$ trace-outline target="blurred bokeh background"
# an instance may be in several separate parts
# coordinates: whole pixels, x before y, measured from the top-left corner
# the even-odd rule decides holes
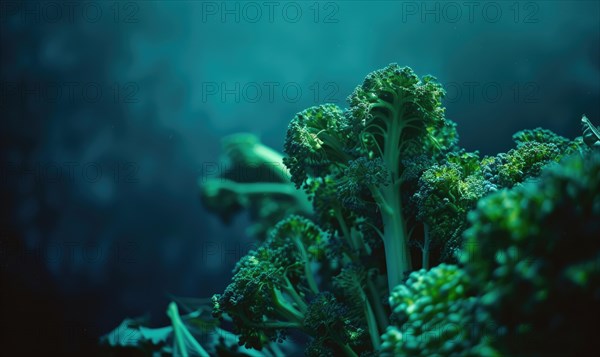
[[[1,1],[0,171],[2,215],[0,230],[0,286],[2,330],[0,335],[2,350],[20,354],[76,354],[93,349],[98,337],[118,325],[123,318],[148,314],[154,323],[161,323],[170,296],[209,297],[226,287],[234,263],[254,245],[245,232],[246,218],[241,215],[228,228],[204,210],[198,198],[197,181],[207,163],[218,162],[221,137],[236,132],[253,132],[267,144],[281,151],[288,122],[298,110],[329,101],[343,106],[346,97],[367,73],[393,62],[412,67],[419,75],[433,74],[447,87],[447,116],[458,123],[462,146],[488,155],[509,149],[513,131],[542,126],[568,137],[579,136],[579,120],[584,113],[595,123],[600,122],[600,6],[598,1],[498,1],[467,2],[421,1],[260,2],[164,1],[117,2]]]

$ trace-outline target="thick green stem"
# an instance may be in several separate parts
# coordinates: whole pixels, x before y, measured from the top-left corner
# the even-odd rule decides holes
[[[429,269],[429,265],[430,245],[431,241],[428,224],[424,224],[424,242],[422,252],[422,268],[425,269]]]
[[[371,303],[374,308],[374,312],[379,330],[383,333],[389,325],[388,315],[385,311],[383,306],[381,297],[375,286],[371,280],[368,277],[366,280],[366,287],[367,285],[366,293]]]
[[[371,187],[370,188],[376,201],[381,209],[383,228],[383,239],[386,258],[386,262],[388,278],[388,287],[389,291],[401,282],[405,273],[410,271],[412,267],[408,247],[408,236],[404,224],[404,219],[402,209],[401,196],[398,183],[383,188],[381,191],[375,188]]]
[[[300,310],[300,312],[304,313],[307,309],[307,305],[303,299],[296,291],[292,284],[289,280],[288,278],[285,278],[286,285],[284,287],[284,292],[286,292],[293,300],[298,306]]]
[[[360,250],[360,246],[356,239],[356,238],[352,233],[348,227],[342,215],[340,210],[336,209],[335,210],[335,216],[338,223],[339,224],[344,238],[352,249],[357,251]]]
[[[380,335],[381,333],[378,328],[376,318],[374,314],[373,309],[369,300],[365,295],[364,297],[364,303],[365,315],[367,320],[367,324],[369,331],[369,333],[374,350],[378,350],[381,344]]]
[[[389,215],[384,215],[383,219],[384,229],[384,244],[386,259],[388,282],[388,288],[390,292],[394,287],[402,282],[405,274],[411,270],[410,258],[408,250],[408,246],[405,231],[401,220],[401,216],[397,217]]]
[[[319,292],[318,286],[309,260],[308,255],[302,242],[297,236],[293,240],[302,258],[305,272],[305,276],[307,280],[309,287],[314,294],[318,294]]]
[[[404,99],[397,92],[389,109],[391,118],[386,124],[388,129],[387,134],[384,138],[384,155],[383,160],[390,173],[391,183],[387,186],[380,188],[381,203],[386,203],[384,207],[380,206],[382,214],[383,230],[383,238],[386,257],[386,262],[388,278],[388,288],[390,292],[394,287],[402,282],[405,273],[411,270],[411,265],[408,247],[408,236],[406,232],[403,214],[400,189],[401,185],[400,163],[401,143],[402,133],[407,123],[404,120]]]
[[[298,311],[289,304],[278,289],[274,289],[272,292],[273,296],[274,305],[279,314],[280,314],[287,320],[291,322],[295,322],[300,323],[304,317],[302,313]]]

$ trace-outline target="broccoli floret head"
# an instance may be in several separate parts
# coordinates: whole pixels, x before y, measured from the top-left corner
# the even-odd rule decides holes
[[[343,354],[344,348],[349,348],[356,345],[364,344],[365,338],[369,339],[366,330],[356,323],[358,321],[350,316],[349,307],[342,303],[330,292],[319,293],[309,305],[305,316],[304,323],[305,328],[316,333],[311,347],[306,351],[308,355],[313,355],[317,346],[321,346],[321,349],[329,350],[336,355]]]
[[[282,268],[271,265],[267,250],[260,249],[254,254],[245,256],[237,263],[234,276],[230,284],[222,295],[218,294],[213,296],[213,316],[220,318],[225,313],[231,316],[236,333],[239,334],[239,344],[244,345],[248,348],[260,349],[272,341],[279,341],[285,336],[284,329],[279,326],[268,326],[264,320],[275,319],[279,317],[275,307],[278,297],[275,291],[283,285]]]
[[[496,190],[496,186],[485,178],[483,169],[484,165],[477,153],[455,152],[447,155],[446,160],[442,163],[431,166],[421,176],[418,183],[418,189],[411,199],[416,207],[418,220],[424,223],[425,227],[424,238],[413,242],[422,248],[430,250],[432,254],[429,262],[423,261],[424,268],[437,265],[440,261],[455,262],[455,254],[462,246],[462,234],[467,225],[467,213],[475,207],[477,201],[486,194]]]
[[[241,259],[235,267],[232,281],[223,294],[213,296],[213,312],[216,317],[220,317],[225,313],[231,317],[236,331],[240,336],[239,343],[249,348],[260,349],[269,341],[280,341],[284,338],[287,327],[300,328],[306,311],[307,295],[319,292],[315,276],[314,265],[325,258],[325,248],[328,236],[309,220],[298,216],[290,216],[276,226],[267,240],[256,249]]]
[[[471,288],[468,276],[462,269],[454,265],[442,264],[428,271],[423,269],[412,273],[406,282],[395,287],[389,298],[392,309],[392,319],[393,323],[382,336],[382,356],[485,356],[494,355],[494,351],[487,344],[487,340],[493,336],[486,336],[481,322],[485,321],[483,312],[478,311],[478,301]]]
[[[418,77],[410,68],[392,64],[384,68],[370,73],[348,98],[350,106],[343,114],[337,107],[319,107],[300,114],[290,124],[286,149],[289,157],[286,162],[297,185],[309,186],[315,182],[324,183],[327,176],[334,185],[329,192],[337,192],[338,198],[346,212],[350,211],[355,215],[369,218],[372,225],[377,225],[384,242],[389,286],[396,285],[404,274],[411,270],[408,243],[409,217],[404,217],[403,202],[405,194],[401,186],[410,180],[415,180],[420,173],[415,168],[421,168],[427,165],[415,165],[415,159],[425,157],[434,158],[455,148],[457,137],[455,124],[445,119],[441,102],[444,92],[433,76]],[[337,221],[343,216],[341,209],[332,210]],[[332,132],[335,126],[329,122],[336,122],[341,130]],[[311,122],[307,131],[307,122]],[[338,222],[341,226],[347,222]]]
[[[537,127],[539,128],[532,129],[526,129],[518,132],[513,135],[513,141],[518,145],[524,144],[530,142],[553,144],[562,149],[564,149],[571,145],[571,141],[568,139],[556,134],[550,130]]]
[[[509,188],[524,181],[525,179],[538,176],[542,168],[548,164],[556,162],[562,158],[564,154],[560,147],[552,143],[526,142],[511,150],[505,155],[500,156],[501,163],[498,167],[498,185]]]
[[[309,108],[297,114],[292,120],[289,125],[283,151],[287,154],[283,161],[290,171],[293,181],[297,187],[303,186],[306,180],[311,177],[322,177],[327,173],[330,165],[337,162],[346,162],[349,158],[346,149],[350,140],[349,131],[346,125],[343,111],[336,104],[325,104]]]
[[[346,306],[337,301],[336,297],[330,292],[325,292],[316,296],[314,300],[309,305],[303,323],[309,329],[316,332],[316,334],[325,338],[330,335],[341,337],[346,331],[348,310]]]
[[[454,124],[444,119],[444,109],[441,104],[445,91],[433,76],[418,77],[411,68],[392,64],[382,69],[372,72],[365,79],[362,85],[358,86],[348,99],[350,107],[347,113],[348,125],[352,128],[354,135],[360,139],[361,151],[369,157],[382,157],[388,165],[393,163],[387,159],[403,153],[422,151],[424,147],[434,147],[438,150],[445,150],[455,145],[457,138]],[[399,163],[397,159],[389,169],[395,172]]]
[[[510,188],[527,180],[539,176],[542,169],[547,165],[555,163],[559,161],[564,157],[582,150],[581,145],[576,141],[572,141],[556,134],[550,130],[539,128],[531,130],[526,130],[520,131],[513,135],[513,139],[517,145],[506,153],[502,153],[492,158],[486,158],[486,164],[484,167],[486,179],[488,179],[500,188]]]
[[[363,216],[368,214],[364,210],[369,208],[375,209],[375,203],[372,198],[370,188],[384,186],[389,183],[389,173],[380,158],[372,159],[368,159],[364,157],[357,158],[359,159],[349,161],[347,166],[343,172],[343,176],[339,178],[339,183],[337,189],[337,196],[341,203],[348,209],[354,212],[357,212]]]

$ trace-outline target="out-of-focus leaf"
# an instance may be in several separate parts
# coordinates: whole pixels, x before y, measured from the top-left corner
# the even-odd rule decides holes
[[[106,343],[111,346],[118,347],[138,347],[146,344],[157,345],[165,344],[173,331],[173,327],[169,326],[158,328],[148,328],[141,325],[140,320],[132,319],[125,319],[118,327],[101,338],[101,342]]]

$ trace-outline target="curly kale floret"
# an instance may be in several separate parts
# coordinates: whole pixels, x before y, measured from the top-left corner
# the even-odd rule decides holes
[[[423,239],[419,241],[414,241],[423,251],[422,267],[428,269],[431,263],[434,267],[440,260],[449,262],[455,260],[454,254],[462,245],[462,234],[467,224],[467,213],[475,207],[477,201],[486,194],[495,190],[495,186],[485,179],[481,162],[477,153],[470,153],[462,152],[449,154],[445,162],[431,167],[422,174],[418,183],[418,191],[414,194],[413,199],[417,209],[417,219],[424,223],[424,232]],[[430,262],[430,252],[437,253],[439,257]]]
[[[283,272],[284,268],[276,267],[269,261],[268,252],[260,249],[255,254],[246,256],[239,261],[234,271],[234,278],[223,294],[213,296],[213,315],[220,318],[225,313],[231,317],[234,325],[234,332],[239,335],[239,344],[249,348],[260,349],[271,341],[281,341],[285,336],[284,330],[289,327],[299,327],[305,305],[300,298],[298,301],[288,301],[282,290],[289,296],[296,296],[298,292],[292,291],[293,287]]]
[[[305,328],[314,332],[314,339],[311,346],[307,349],[306,354],[309,355],[319,356],[314,352],[326,350],[336,355],[344,354],[351,355],[356,355],[353,346],[364,344],[363,341],[367,335],[366,331],[358,325],[356,320],[349,317],[349,308],[335,297],[332,293],[325,292],[318,295],[309,305],[305,316],[304,323]]]
[[[385,156],[385,149],[400,149],[416,138],[444,126],[443,119],[444,110],[440,103],[445,92],[433,76],[425,76],[421,79],[408,67],[403,67],[393,64],[383,69],[372,72],[365,79],[362,85],[357,87],[348,99],[350,105],[349,114],[349,123],[358,137],[362,140],[361,144],[378,156]],[[399,160],[395,160],[390,166],[390,170],[396,171]]]
[[[334,232],[341,229],[341,225],[351,226],[357,216],[343,204],[339,199],[338,186],[338,178],[336,174],[329,174],[325,176],[312,178],[307,180],[304,185],[305,190],[308,194],[313,206],[314,213],[321,227],[328,231]]]
[[[418,77],[409,67],[400,67],[393,64],[383,69],[370,73],[361,85],[348,98],[350,105],[346,116],[355,136],[359,138],[359,151],[363,157],[372,160],[381,160],[382,165],[388,173],[389,178],[368,187],[373,200],[379,207],[383,229],[383,239],[387,266],[388,284],[390,289],[401,281],[404,275],[412,268],[408,244],[409,218],[405,216],[404,208],[405,204],[401,188],[406,178],[404,174],[406,167],[402,165],[405,159],[413,158],[425,153],[432,154],[429,150],[444,152],[450,149],[443,144],[454,146],[453,135],[448,134],[455,128],[444,117],[444,109],[440,103],[445,92],[433,76]],[[443,133],[438,139],[434,136]]]
[[[412,171],[415,165],[404,166],[416,157],[429,157],[440,156],[455,148],[457,137],[455,124],[445,119],[441,100],[445,92],[433,76],[418,77],[410,68],[392,64],[384,68],[370,73],[348,98],[350,106],[345,112],[330,104],[311,108],[298,114],[290,124],[287,135],[285,151],[288,156],[285,161],[297,186],[309,186],[320,178],[323,183],[326,176],[335,185],[333,191],[339,192],[345,208],[359,215],[378,214],[370,224],[378,225],[386,256],[388,283],[390,288],[398,284],[412,268],[410,259],[408,241],[409,217],[405,217],[404,207],[406,203],[401,186],[415,174],[405,175],[405,171]],[[346,222],[340,222],[339,226],[344,239],[349,240],[350,228],[344,232],[342,227]],[[316,195],[312,198],[316,201],[320,198]]]
[[[346,152],[347,145],[352,139],[346,125],[343,111],[336,104],[325,104],[309,108],[297,114],[290,122],[284,146],[284,151],[288,156],[283,159],[284,164],[288,167],[292,176],[292,180],[298,188],[302,187],[307,179],[311,177],[323,177],[331,163],[340,162],[345,162],[352,158]]]
[[[417,154],[421,154],[425,152],[432,155],[432,158],[439,161],[444,158],[446,153],[459,150],[458,142],[459,140],[459,136],[457,130],[457,124],[450,120],[444,118],[444,119],[437,122],[433,125],[428,127],[428,135],[430,139],[425,141],[423,150],[417,150]]]
[[[541,143],[552,144],[556,145],[559,149],[565,149],[571,145],[571,141],[568,139],[556,134],[550,130],[538,127],[534,129],[526,129],[518,132],[513,135],[513,141],[519,145],[532,142]]]
[[[389,173],[380,158],[370,160],[364,157],[357,158],[359,159],[349,161],[348,165],[343,172],[343,176],[339,180],[337,191],[338,197],[344,206],[353,212],[362,211],[368,208],[373,209],[375,204],[372,199],[370,192],[380,186],[386,186],[389,182]],[[361,212],[364,217],[367,213]]]
[[[474,284],[483,294],[482,302],[493,318],[506,332],[496,345],[504,354],[537,356],[548,355],[581,355],[600,348],[594,328],[600,313],[600,153],[583,156],[577,154],[545,170],[537,181],[524,184],[511,190],[503,190],[483,198],[469,217],[472,226],[465,233],[466,243],[462,260],[474,280]]]
[[[520,131],[513,135],[513,139],[517,146],[506,153],[499,154],[495,157],[490,158],[486,158],[486,164],[484,167],[486,178],[496,185],[500,188],[510,188],[527,180],[539,176],[542,170],[546,165],[558,162],[564,157],[581,150],[580,144],[576,141],[572,141],[556,134],[550,130],[539,128],[531,130],[526,130]]]
[[[281,341],[285,336],[286,328],[301,328],[304,314],[307,310],[306,295],[319,293],[313,265],[324,259],[327,235],[309,220],[298,216],[291,216],[281,222],[275,227],[270,236],[256,251],[252,251],[238,262],[234,270],[234,276],[231,283],[222,295],[215,295],[213,299],[215,316],[220,317],[225,313],[232,318],[236,331],[240,336],[239,343],[249,348],[260,349],[269,341]]]
[[[548,164],[559,161],[564,154],[560,147],[552,143],[528,142],[519,145],[516,149],[512,149],[505,155],[499,156],[500,162],[498,169],[498,185],[509,188],[528,179],[526,178],[537,177],[540,173],[542,168]]]
[[[382,356],[493,356],[494,352],[487,344],[488,339],[493,338],[484,327],[485,315],[478,307],[478,300],[470,287],[469,278],[461,268],[453,265],[442,264],[428,271],[424,269],[412,273],[406,282],[395,287],[389,298],[392,309],[393,324],[383,335]]]

